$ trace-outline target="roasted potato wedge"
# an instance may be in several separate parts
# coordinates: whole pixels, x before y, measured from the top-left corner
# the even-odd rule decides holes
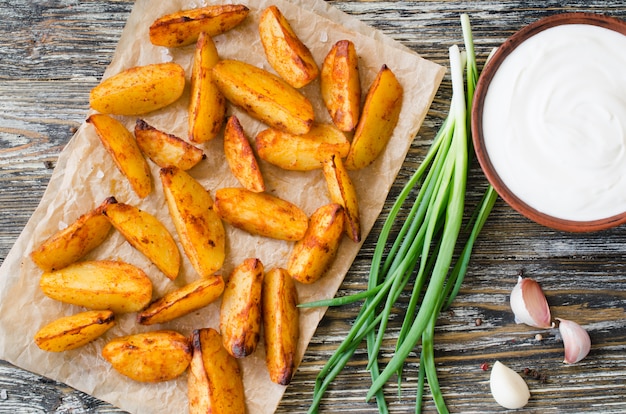
[[[232,173],[242,186],[251,191],[256,192],[261,192],[265,191],[265,185],[263,177],[254,153],[242,127],[237,117],[233,115],[227,120],[223,142],[225,157]]]
[[[325,178],[332,202],[340,204],[344,208],[345,220],[345,231],[347,236],[356,243],[360,242],[361,238],[361,231],[359,207],[356,191],[341,158],[337,155],[333,155],[323,162],[323,173]]]
[[[119,170],[128,180],[133,190],[139,197],[144,198],[152,191],[152,178],[150,168],[133,135],[122,123],[108,115],[104,114],[93,114],[86,121],[93,125],[103,145],[111,156]]]
[[[348,40],[340,40],[331,48],[322,65],[320,76],[320,86],[322,99],[335,125],[344,132],[353,131],[357,124],[360,116],[361,92],[358,58],[354,44]]]
[[[264,10],[261,15],[258,29],[267,60],[275,71],[288,83],[295,88],[300,88],[310,83],[319,75],[319,69],[309,49],[304,45],[280,10],[274,4]]]
[[[160,170],[160,176],[169,211],[175,225],[183,249],[197,273],[202,277],[209,277],[222,267],[225,257],[225,232],[224,225],[214,209],[214,202],[208,191],[203,188],[201,184],[186,172],[175,167],[169,167]]]
[[[202,278],[188,284],[165,295],[153,303],[147,308],[138,314],[137,320],[140,324],[149,325],[167,322],[190,313],[206,306],[220,297],[224,290],[225,284],[221,275],[216,275],[210,277]]]
[[[314,111],[311,102],[302,94],[279,77],[267,71],[247,63],[235,60],[222,60],[213,67],[212,72],[214,81],[227,100],[246,111],[248,114],[274,128],[296,134],[303,134],[309,131],[314,121]]]
[[[131,205],[123,203],[113,203],[108,205],[103,209],[103,213],[132,246],[143,254],[153,263],[171,280],[175,280],[178,275],[181,263],[180,253],[174,239],[168,230],[156,217],[149,213]]]
[[[130,264],[118,261],[103,260],[101,261],[85,261],[76,263],[55,271],[43,273],[40,279],[40,286],[44,294],[51,298],[62,302],[85,307],[89,309],[101,310],[108,309],[116,313],[137,312],[149,304],[152,294],[152,283],[146,274],[140,269]]]
[[[183,170],[188,170],[192,168],[206,157],[202,149],[196,147],[176,136],[162,131],[150,125],[142,119],[137,119],[134,132],[137,143],[142,152],[157,165],[162,168],[173,166],[177,167]]]
[[[172,62],[166,62],[134,67],[125,70],[104,80],[90,91],[90,106],[95,110],[104,114],[124,115],[131,116],[145,114],[165,107],[178,100],[184,91],[185,83],[185,72],[181,66]]]
[[[189,108],[189,137],[191,141],[199,143],[206,142],[216,137],[221,130],[224,121],[226,106],[226,102],[224,97],[213,81],[211,75],[211,69],[219,60],[217,49],[211,37],[204,32],[199,35],[196,46],[191,77],[191,94]]]
[[[101,352],[103,357],[111,364],[116,371],[136,381],[143,382],[160,382],[174,379],[184,373],[192,360],[192,349],[189,339],[176,331],[162,330],[124,336],[113,339],[104,346]]]
[[[249,10],[245,5],[225,5],[208,6],[200,8],[185,10],[162,16],[155,20],[149,28],[149,36],[152,43],[157,46],[174,47],[186,46],[195,42],[202,31],[209,36],[215,36],[223,33],[237,26],[247,17]]]
[[[274,268],[265,273],[262,290],[262,316],[267,366],[271,381],[281,385],[289,385],[296,368],[296,353],[299,335],[299,311],[297,307],[298,301],[295,283],[286,270],[281,268]]]
[[[343,157],[347,156],[350,146],[350,142],[342,131],[330,124],[315,124],[308,133],[300,135],[294,135],[271,128],[259,132],[255,139],[256,150],[260,158],[270,163],[286,170],[305,171],[322,168],[322,162],[333,154],[338,154]]]
[[[223,294],[220,311],[220,330],[224,347],[233,357],[238,358],[246,357],[254,352],[260,338],[262,320],[261,319],[262,312],[261,303],[262,288],[264,273],[264,267],[261,261],[255,258],[248,258],[235,268],[230,275]]]
[[[294,279],[305,284],[313,283],[323,276],[335,257],[344,228],[344,216],[343,207],[335,202],[320,207],[311,215],[309,227],[303,239],[295,243],[287,264],[287,270]]]
[[[93,310],[79,313],[57,319],[40,329],[35,335],[34,339],[36,344],[40,349],[51,352],[61,352],[78,348],[92,342],[103,334],[115,324],[115,320],[114,313],[109,310]]]
[[[348,169],[359,169],[370,165],[384,149],[392,135],[400,115],[403,99],[403,89],[391,69],[384,64],[368,91],[360,118],[354,135],[349,153],[344,163]]]
[[[108,204],[117,202],[114,197],[109,197],[98,207],[84,214],[64,229],[58,231],[31,252],[30,257],[38,267],[44,271],[51,271],[63,268],[79,260],[102,243],[110,233],[111,224],[101,213]]]
[[[219,216],[228,223],[249,233],[282,240],[293,241],[301,239],[305,234],[308,223],[308,217],[299,207],[287,201],[266,193],[257,193],[241,188],[221,188],[216,191],[215,198],[215,207]]]
[[[193,348],[193,357],[189,368],[188,379],[188,390],[189,414],[205,414],[209,413],[232,414],[242,414],[246,412],[242,372],[236,359],[229,354],[223,346],[220,334],[212,328],[203,328],[193,332],[191,341]]]

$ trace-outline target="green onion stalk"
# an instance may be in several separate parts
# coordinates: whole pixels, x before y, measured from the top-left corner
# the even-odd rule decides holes
[[[452,87],[452,98],[449,112],[423,161],[397,197],[379,235],[371,264],[367,290],[354,295],[303,304],[302,307],[325,306],[337,306],[363,300],[363,304],[348,334],[317,376],[310,413],[316,413],[327,388],[345,366],[365,338],[367,346],[369,371],[373,382],[365,399],[376,399],[380,413],[389,413],[382,387],[396,374],[400,386],[402,369],[410,353],[421,343],[416,411],[420,413],[425,383],[428,382],[436,408],[441,413],[448,412],[438,383],[434,355],[434,331],[440,311],[451,304],[459,290],[466,272],[474,243],[497,198],[497,193],[489,185],[475,213],[467,224],[472,229],[458,257],[454,260],[460,248],[460,236],[464,214],[467,176],[471,147],[469,114],[478,77],[472,35],[468,15],[462,14],[461,19],[465,49],[464,53],[455,45],[449,49]],[[412,293],[397,340],[394,354],[381,371],[378,359],[390,315],[402,292],[412,282]],[[406,218],[395,239],[389,240],[399,211],[408,208],[409,196],[414,193],[419,189]]]

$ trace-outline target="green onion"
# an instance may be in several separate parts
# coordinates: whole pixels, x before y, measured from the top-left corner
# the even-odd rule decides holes
[[[475,215],[467,225],[473,228],[453,266],[464,216],[466,183],[471,146],[469,113],[478,76],[468,15],[462,14],[461,21],[466,52],[462,54],[457,46],[450,47],[450,66],[453,92],[449,114],[437,134],[424,160],[397,197],[379,235],[371,264],[367,290],[351,296],[303,304],[302,307],[323,306],[337,306],[363,300],[363,305],[346,337],[317,376],[310,413],[315,413],[329,385],[345,366],[363,340],[366,339],[372,384],[366,399],[376,398],[380,413],[389,413],[383,393],[383,387],[396,373],[400,384],[402,368],[409,354],[421,342],[416,413],[421,411],[424,386],[427,380],[437,410],[441,413],[448,412],[438,383],[434,355],[434,331],[441,309],[450,306],[460,288],[467,269],[473,246],[497,198],[496,192],[489,186]],[[381,372],[378,358],[382,343],[386,336],[387,323],[401,293],[409,284],[413,285],[412,294],[396,344],[395,353]],[[415,188],[419,190],[410,208],[408,215],[395,239],[390,241],[391,232],[399,212],[404,209]]]

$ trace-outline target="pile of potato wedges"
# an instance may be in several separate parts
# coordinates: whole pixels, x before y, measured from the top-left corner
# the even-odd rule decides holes
[[[94,112],[87,120],[133,192],[141,199],[154,193],[150,162],[156,164],[167,207],[179,243],[156,216],[111,196],[50,237],[30,253],[31,260],[43,271],[40,281],[41,292],[52,299],[86,309],[82,312],[60,318],[39,329],[33,340],[43,351],[60,352],[78,348],[95,340],[115,325],[117,314],[136,313],[136,323],[147,326],[169,322],[220,300],[219,327],[197,327],[189,338],[173,330],[155,330],[111,339],[102,349],[102,357],[120,373],[139,382],[171,381],[187,371],[189,412],[245,412],[242,372],[237,360],[254,353],[260,340],[265,342],[266,363],[272,382],[288,385],[295,371],[299,328],[297,283],[312,284],[324,276],[344,238],[356,243],[362,241],[358,199],[349,171],[368,167],[382,152],[394,131],[402,105],[403,89],[390,68],[384,64],[364,95],[359,74],[359,58],[355,45],[347,39],[335,43],[319,66],[281,11],[275,5],[259,11],[258,32],[271,72],[240,60],[221,59],[212,38],[239,26],[252,11],[244,5],[214,5],[165,15],[155,20],[149,28],[150,42],[164,48],[188,48],[194,58],[190,75],[177,62],[157,63],[130,68],[105,79],[90,92],[90,104]],[[300,207],[270,193],[264,180],[261,160],[290,172],[319,170],[327,184],[330,202],[319,206],[309,217]],[[155,299],[151,279],[137,266],[117,260],[84,260],[85,256],[107,240],[115,230],[172,282],[179,276],[184,254],[198,278]],[[281,240],[293,246],[284,266],[266,269],[260,257],[247,258],[226,275],[222,275],[227,248],[227,225],[260,237]],[[241,186],[206,189],[192,173],[207,156],[201,145],[218,137],[223,140],[224,156],[231,172]],[[179,101],[188,85],[188,137],[178,137],[149,124],[141,117]],[[299,90],[318,78],[322,100],[332,123],[318,122],[312,103]],[[250,139],[236,115],[227,115],[233,105],[268,127]],[[137,118],[133,132],[120,119]]]

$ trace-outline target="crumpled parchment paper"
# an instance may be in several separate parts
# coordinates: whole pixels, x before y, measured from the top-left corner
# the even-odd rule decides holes
[[[60,353],[45,353],[34,344],[33,336],[41,327],[57,318],[84,310],[49,299],[39,290],[40,271],[27,255],[49,236],[99,204],[108,196],[114,196],[121,202],[132,204],[154,215],[164,223],[178,242],[178,237],[169,215],[158,176],[158,167],[151,163],[155,191],[143,200],[136,196],[101,144],[92,126],[84,123],[62,152],[42,200],[0,269],[0,357],[22,368],[62,382],[133,413],[180,413],[188,411],[186,374],[177,380],[154,384],[139,383],[118,374],[99,354],[107,340],[118,336],[158,329],[174,329],[186,335],[201,327],[218,327],[219,301],[197,312],[160,326],[145,327],[136,323],[134,314],[119,316],[115,327],[93,343],[76,350]],[[251,10],[245,22],[232,31],[214,38],[220,57],[239,59],[272,71],[264,56],[257,29],[259,12],[273,3],[279,7],[303,42],[310,48],[319,66],[335,41],[351,38],[360,57],[361,80],[364,95],[383,63],[391,68],[404,87],[404,102],[399,123],[383,155],[372,166],[350,173],[359,197],[364,240],[382,209],[386,197],[441,82],[445,69],[423,58],[374,29],[319,0],[269,1],[243,1]],[[190,74],[194,46],[172,49],[154,46],[149,42],[148,27],[156,18],[175,11],[203,6],[211,2],[195,0],[137,0],[104,78],[133,66],[169,61],[179,62]],[[308,214],[330,200],[321,171],[288,173],[261,161],[261,167],[269,192],[297,204]],[[226,277],[234,267],[248,257],[259,257],[266,268],[284,267],[293,244],[250,235],[227,225],[227,258],[221,273]],[[154,298],[198,278],[184,255],[180,276],[172,283],[142,255],[134,249],[114,230],[108,239],[84,259],[116,259],[142,267],[154,282]],[[274,412],[286,388],[270,382],[265,366],[262,340],[255,354],[239,361],[243,371],[248,413]],[[344,238],[336,259],[326,275],[313,285],[298,285],[299,301],[306,302],[334,296],[361,245]],[[222,138],[218,138],[202,146],[208,158],[189,172],[209,190],[238,185],[229,170],[223,155]],[[187,137],[187,111],[188,93],[187,89],[182,98],[171,106],[143,117],[150,125],[183,138]],[[302,309],[298,363],[326,309]],[[330,122],[319,95],[319,80],[303,88],[303,93],[314,103],[317,121]],[[233,107],[228,112],[237,114],[250,140],[265,126]],[[131,131],[134,127],[135,117],[118,117]]]

